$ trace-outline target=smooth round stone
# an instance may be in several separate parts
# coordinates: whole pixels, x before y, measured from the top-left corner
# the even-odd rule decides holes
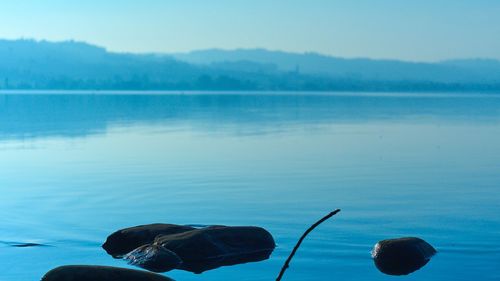
[[[380,241],[375,245],[372,251],[372,257],[377,268],[382,272],[389,275],[406,275],[418,270],[428,263],[430,260],[437,252],[430,244],[420,238],[412,237],[405,237],[403,238],[389,239]]]
[[[266,230],[260,227],[250,226],[210,226],[198,228],[171,224],[151,224],[132,227],[116,231],[108,237],[102,247],[113,257],[123,258],[133,265],[155,272],[164,272],[175,269],[180,269],[196,273],[200,273],[220,267],[265,260],[269,258],[276,245],[272,235]]]
[[[174,280],[164,276],[144,271],[106,266],[82,265],[68,265],[55,268],[46,273],[42,278],[41,281],[119,281],[174,281]]]
[[[180,269],[196,273],[200,273],[220,267],[265,260],[269,258],[275,247],[275,243],[271,234],[263,228],[250,226],[210,226],[181,233],[169,235],[161,235],[157,237],[151,245],[146,245],[138,248],[124,257],[129,263],[156,272],[165,272],[174,269]],[[176,256],[181,262],[176,265]]]
[[[157,236],[164,235],[169,235],[181,233],[196,229],[193,227],[181,225],[155,223],[157,224],[140,225],[119,230],[108,236],[102,247],[108,254],[116,258],[121,258],[132,251],[141,246],[152,243]]]

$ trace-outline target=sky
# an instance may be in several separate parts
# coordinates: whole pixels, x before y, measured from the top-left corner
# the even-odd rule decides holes
[[[73,40],[89,42],[117,52],[164,53],[181,52],[211,48],[233,49],[240,48],[262,48],[295,52],[313,52],[342,57],[386,58],[413,61],[434,61],[456,58],[500,58],[500,1],[495,0],[283,0],[79,0],[18,0],[0,2],[0,39],[25,38],[54,41]]]

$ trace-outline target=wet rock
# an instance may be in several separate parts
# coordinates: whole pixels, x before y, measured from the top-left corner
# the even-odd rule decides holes
[[[62,266],[51,270],[42,277],[41,281],[118,281],[173,281],[173,279],[157,274],[143,271],[105,266],[77,265],[70,265],[66,266]]]
[[[431,258],[438,252],[428,243],[420,238],[410,237],[403,237],[405,238],[390,239],[379,241],[374,247],[372,251],[372,257],[377,268],[383,273],[391,275],[407,275],[421,268],[428,263]]]
[[[135,265],[153,272],[165,272],[174,269],[179,268],[183,262],[179,256],[175,253],[171,251],[160,245],[153,244],[150,244],[139,247],[125,256],[124,259],[128,260],[129,264]]]
[[[196,229],[194,227],[169,224],[150,224],[148,225],[143,225],[127,228],[117,231],[110,235],[102,246],[108,254],[116,258],[121,258],[126,254],[139,247],[147,244],[151,244],[158,235],[167,235],[180,233]]]
[[[165,272],[174,269],[180,269],[192,272],[199,273],[219,267],[263,260],[268,259],[275,247],[273,236],[263,228],[248,226],[239,227],[219,226],[201,227],[173,234],[161,234],[148,244],[139,247],[123,257],[131,264],[156,272]],[[141,226],[142,231],[147,231],[147,226]],[[114,247],[110,241],[108,247]],[[120,244],[125,244],[121,241],[116,241]]]

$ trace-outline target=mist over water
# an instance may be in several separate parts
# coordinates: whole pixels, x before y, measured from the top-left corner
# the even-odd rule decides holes
[[[127,267],[124,261],[111,259],[100,247],[107,235],[120,228],[149,223],[252,225],[265,227],[275,236],[278,247],[268,261],[221,268],[198,275],[177,270],[165,274],[177,280],[273,280],[300,235],[313,222],[335,208],[342,208],[341,213],[315,230],[306,240],[294,259],[283,280],[394,280],[377,271],[370,258],[370,249],[378,240],[402,236],[419,236],[434,245],[439,253],[426,267],[400,280],[500,280],[500,217],[500,96],[467,94],[389,94],[231,93],[106,94],[100,95],[84,93],[28,94],[0,95],[0,264],[0,280],[36,280],[53,267],[68,264],[95,264]],[[43,247],[12,247],[12,243],[41,243]]]

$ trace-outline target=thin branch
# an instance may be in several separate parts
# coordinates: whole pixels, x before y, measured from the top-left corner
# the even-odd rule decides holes
[[[280,281],[283,276],[285,272],[288,268],[291,261],[296,252],[305,238],[312,230],[325,221],[339,212],[340,212],[340,209],[336,209],[309,227],[304,233],[298,241],[291,253],[285,262],[276,280],[276,281]]]

